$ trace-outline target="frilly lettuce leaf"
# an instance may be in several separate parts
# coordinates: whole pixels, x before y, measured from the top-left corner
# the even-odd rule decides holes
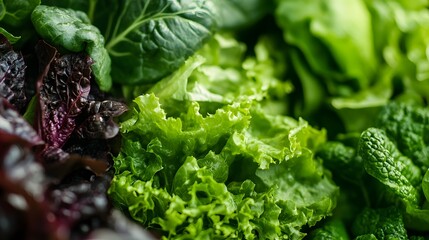
[[[148,92],[135,98],[130,110],[122,120],[121,127],[123,146],[121,152],[115,159],[116,173],[110,189],[110,194],[115,204],[147,227],[159,230],[170,238],[181,239],[200,238],[219,239],[266,239],[287,238],[299,239],[306,235],[301,231],[304,225],[312,226],[330,214],[336,205],[338,189],[313,155],[314,151],[326,140],[326,132],[312,127],[304,120],[291,118],[271,107],[276,95],[282,99],[287,91],[280,94],[274,90],[279,86],[291,86],[277,77],[281,74],[274,68],[273,53],[265,44],[270,40],[260,40],[255,57],[245,58],[243,45],[225,36],[217,36],[209,49],[204,48],[174,73],[151,87]],[[222,57],[226,48],[233,56],[229,58]],[[211,54],[205,55],[205,51],[219,53]]]

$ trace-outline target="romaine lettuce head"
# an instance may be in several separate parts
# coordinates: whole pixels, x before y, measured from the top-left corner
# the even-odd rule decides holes
[[[402,99],[414,101],[426,102],[428,98],[429,68],[428,62],[429,6],[427,1],[376,0],[372,1],[358,0],[345,1],[337,0],[326,1],[320,0],[312,1],[276,0],[275,20],[282,31],[285,42],[293,48],[290,54],[291,60],[302,87],[302,110],[298,113],[302,116],[309,116],[319,107],[321,102],[327,103],[340,117],[346,132],[354,131],[359,132],[371,126],[375,119],[371,117],[362,118],[358,116],[375,116],[382,106],[392,99]]]
[[[272,67],[262,71],[257,66],[270,65],[270,53],[259,49],[257,56],[243,60],[239,42],[229,42],[221,35],[209,49],[218,53],[228,47],[235,57],[209,59],[204,57],[204,50],[197,56],[188,60],[180,69],[151,88],[148,93],[136,97],[128,114],[121,123],[123,142],[122,150],[115,160],[116,173],[109,191],[115,205],[127,212],[136,220],[149,228],[161,231],[166,238],[188,239],[300,239],[305,235],[302,231],[303,226],[312,226],[331,213],[336,204],[338,190],[320,162],[313,157],[313,153],[326,139],[326,132],[312,127],[303,119],[295,119],[278,113],[269,103],[274,101],[275,89],[279,86],[289,86],[287,82],[279,81]]]

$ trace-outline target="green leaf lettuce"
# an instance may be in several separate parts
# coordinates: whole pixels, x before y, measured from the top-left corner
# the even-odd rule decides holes
[[[273,53],[264,47],[263,40],[258,44],[259,52],[255,57],[243,58],[243,50],[239,43],[219,36],[211,44],[209,49],[204,49],[197,55],[189,59],[181,68],[149,89],[147,93],[135,98],[131,109],[121,124],[123,147],[115,162],[116,173],[109,191],[115,204],[147,227],[161,230],[168,238],[183,239],[200,238],[213,239],[267,239],[284,238],[301,239],[306,235],[301,231],[305,225],[312,226],[330,214],[336,205],[338,189],[330,179],[329,173],[324,170],[320,162],[313,157],[315,151],[326,139],[326,132],[312,127],[302,119],[297,120],[277,113],[269,102],[274,101],[275,87],[288,85],[277,79],[277,72],[270,68],[263,71],[248,67],[268,64]],[[235,58],[218,58],[211,54],[206,58],[205,51],[223,52],[223,48],[235,49]]]

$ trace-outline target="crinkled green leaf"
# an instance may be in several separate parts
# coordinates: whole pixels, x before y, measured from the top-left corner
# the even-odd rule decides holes
[[[354,236],[359,236],[364,235],[363,239],[374,239],[368,235],[372,235],[375,236],[375,239],[404,239],[404,240],[408,239],[407,232],[403,220],[402,215],[399,209],[394,207],[388,208],[372,209],[368,208],[364,209],[361,214],[358,215],[352,228]]]
[[[395,144],[391,141],[383,130],[376,128],[369,128],[362,133],[359,145],[359,154],[363,159],[365,170],[384,185],[388,189],[394,193],[403,203],[417,207],[420,203],[420,193],[413,184],[421,182],[422,176],[420,169],[407,157],[403,155],[397,148]]]
[[[331,213],[336,203],[338,189],[324,172],[320,163],[313,159],[313,152],[326,138],[325,132],[311,127],[303,120],[297,120],[284,116],[272,116],[266,113],[259,104],[260,98],[236,96],[235,100],[221,105],[212,113],[200,114],[200,103],[186,98],[176,98],[175,93],[159,90],[160,98],[155,93],[139,96],[134,101],[133,107],[120,126],[124,140],[123,149],[115,161],[116,176],[112,182],[111,195],[117,205],[129,212],[131,216],[149,227],[158,227],[168,236],[178,239],[200,238],[221,239],[227,238],[250,239],[262,238],[267,239],[274,239],[284,235],[294,238],[302,238],[305,234],[300,231],[304,225],[313,225]],[[187,109],[181,113],[174,111],[174,106]],[[153,193],[147,193],[135,187],[144,188],[146,192],[158,189]],[[188,65],[191,70],[197,71],[199,67]],[[178,74],[178,78],[188,75]],[[145,213],[150,217],[140,217]]]
[[[311,231],[309,235],[308,234],[308,239],[313,240],[326,240],[331,239],[346,240],[350,239],[350,238],[347,232],[346,227],[343,222],[337,219],[333,219],[333,220],[328,221],[319,228],[314,229],[316,230]]]
[[[429,143],[426,135],[429,131],[429,111],[425,108],[419,106],[397,102],[391,102],[381,111],[377,119],[376,124],[379,128],[384,129],[389,137],[396,145],[403,154],[411,159],[413,163],[425,170],[429,167]]]

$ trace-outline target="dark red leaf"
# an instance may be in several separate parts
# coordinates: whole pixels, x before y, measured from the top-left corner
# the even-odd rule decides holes
[[[38,111],[40,116],[38,119],[37,129],[40,134],[47,144],[51,147],[61,148],[73,132],[76,126],[76,120],[83,107],[85,107],[90,88],[91,68],[92,60],[85,54],[71,54],[60,56],[56,53],[52,59],[48,59],[53,55],[52,47],[46,44],[41,43],[37,48],[37,52],[40,52],[39,56],[47,58],[41,58],[39,62],[49,64],[42,68],[42,73],[38,81],[39,107]]]
[[[25,121],[22,117],[12,106],[4,97],[0,97],[0,137],[4,140],[8,138],[10,142],[26,141],[29,146],[35,146],[45,144],[41,138],[29,123]]]
[[[15,52],[5,36],[0,34],[0,96],[5,98],[20,111],[25,107],[26,103],[25,88],[24,89],[25,79],[25,73],[26,65],[23,56],[19,53]]]
[[[89,115],[77,129],[77,133],[80,138],[106,139],[110,139],[114,137],[119,133],[119,127],[112,118],[119,116],[124,113],[128,109],[125,104],[117,101],[106,100],[104,101],[90,101],[84,111]]]

